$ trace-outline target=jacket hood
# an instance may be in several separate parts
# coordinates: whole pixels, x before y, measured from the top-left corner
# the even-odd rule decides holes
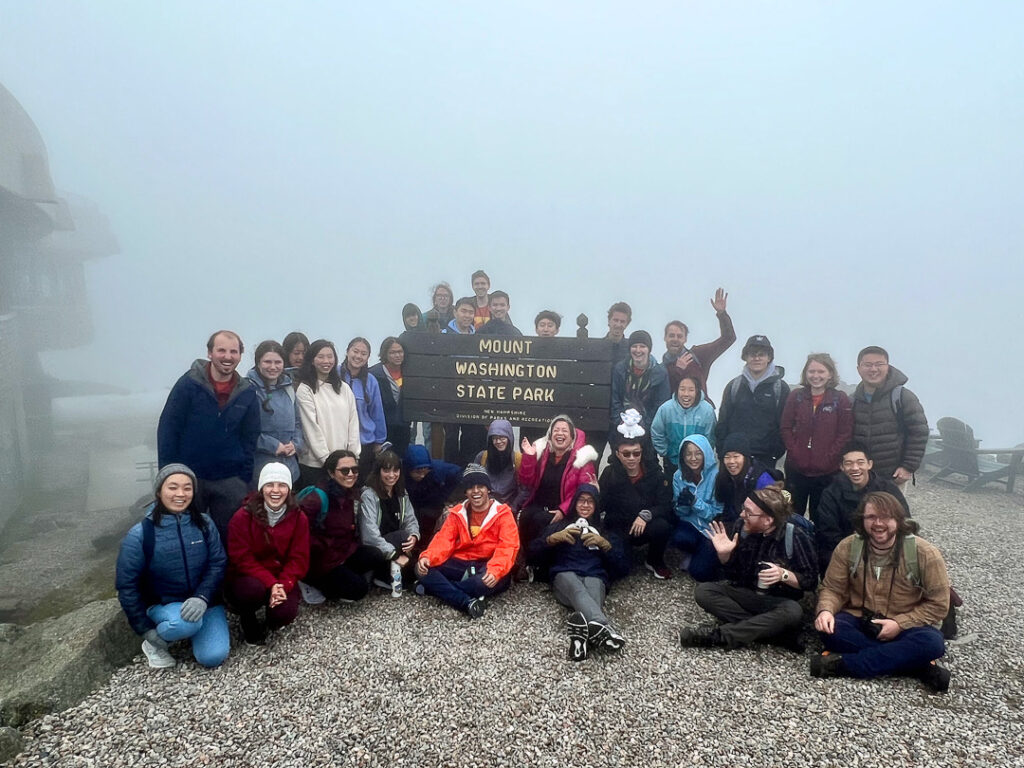
[[[293,382],[292,376],[287,369],[283,371],[281,375],[277,380],[272,388],[268,390],[256,367],[252,367],[246,375],[246,378],[259,392],[263,393],[280,389],[291,386]]]
[[[458,329],[455,318],[453,318],[446,326],[448,332],[459,334],[463,334],[463,332]],[[469,330],[463,335],[470,335],[475,334],[476,330],[474,325],[470,325]]]
[[[578,469],[589,463],[597,463],[599,456],[594,448],[586,444],[586,436],[584,430],[573,427],[575,434],[575,440],[570,452],[575,454],[572,466]],[[554,418],[549,424],[548,430],[545,436],[540,438],[534,443],[538,457],[549,447],[551,430],[555,421],[563,420],[572,425],[572,420],[567,416],[561,415]]]
[[[594,498],[595,504],[595,514],[589,519],[595,522],[595,528],[599,517],[597,511],[600,507],[600,502],[599,489],[596,484],[590,483],[581,483],[577,488],[574,494],[569,508],[570,512],[570,517],[574,519],[578,518],[576,511],[576,505],[580,496],[585,493],[590,495]]]
[[[747,385],[753,389],[767,382],[772,382],[777,379],[782,379],[785,375],[785,368],[772,362],[766,370],[766,374],[755,382],[745,364],[741,374]]]
[[[487,432],[488,444],[492,436],[502,436],[508,439],[510,448],[515,449],[513,428],[510,422],[504,419],[498,419],[491,422]]]
[[[428,451],[425,446],[415,444],[408,447],[403,458],[404,467],[406,472],[416,469],[429,468],[433,465]]]
[[[888,374],[884,382],[874,392],[872,397],[882,394],[888,393],[897,386],[903,386],[909,381],[908,377],[900,370],[890,365]],[[857,385],[856,394],[863,395],[863,381]]]
[[[408,303],[402,309],[403,326],[406,331],[412,331],[416,332],[425,330],[423,314],[416,304]],[[410,326],[405,322],[405,318],[411,315],[416,315],[418,318],[418,325],[414,326]]]
[[[208,367],[211,362],[207,359],[200,358],[195,360],[189,370],[189,374],[192,379],[212,393],[214,391],[208,375]],[[235,382],[231,395],[232,398],[240,392],[252,386],[251,382],[246,376],[236,375]],[[237,375],[237,368],[235,372]]]
[[[691,443],[698,447],[702,452],[704,456],[704,467],[702,471],[702,477],[707,477],[712,469],[716,467],[718,462],[717,457],[709,442],[708,438],[700,434],[696,434],[685,437],[680,446],[680,450],[678,458],[678,467],[685,467],[683,459],[686,444]]]

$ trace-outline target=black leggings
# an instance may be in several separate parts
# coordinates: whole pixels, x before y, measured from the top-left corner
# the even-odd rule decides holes
[[[346,561],[325,574],[304,580],[318,589],[329,599],[335,600],[339,599],[355,601],[362,599],[368,592],[367,573],[374,570],[380,560],[380,555],[375,549],[360,545]]]

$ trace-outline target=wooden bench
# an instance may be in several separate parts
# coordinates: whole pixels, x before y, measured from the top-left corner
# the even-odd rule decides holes
[[[964,475],[968,481],[964,489],[970,491],[980,488],[990,482],[1000,482],[1005,484],[1008,492],[1013,492],[1016,478],[1021,469],[1024,458],[1024,447],[1009,449],[981,449],[971,427],[960,420],[950,417],[945,417],[938,420],[937,427],[941,436],[941,459],[938,463],[941,468],[931,479],[943,479],[952,474]],[[1002,454],[1005,461],[997,460],[995,454]]]

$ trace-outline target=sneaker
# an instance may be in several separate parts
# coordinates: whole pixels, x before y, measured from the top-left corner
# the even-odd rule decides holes
[[[303,601],[308,605],[319,605],[325,602],[326,598],[322,592],[316,588],[302,581],[298,582]]]
[[[810,661],[809,670],[811,676],[820,678],[840,676],[845,674],[845,669],[842,665],[842,655],[826,651],[818,655],[812,657]]]
[[[482,598],[476,598],[470,601],[466,609],[467,613],[471,619],[480,619],[484,614],[485,608],[484,599]]]
[[[921,670],[917,676],[925,686],[935,693],[944,693],[948,691],[951,675],[948,669],[939,665],[933,660]]]
[[[721,634],[718,626],[709,629],[705,628],[684,628],[680,630],[679,640],[682,647],[687,648],[714,647],[724,647],[726,643]]]
[[[397,598],[401,598],[403,591],[403,580],[401,567],[396,563],[392,562],[390,566],[391,582],[390,588],[391,588],[392,597]]]
[[[588,635],[587,639],[593,647],[601,647],[610,636],[611,630],[609,626],[596,621],[590,621],[587,625]]]
[[[672,572],[667,566],[663,565],[657,566],[650,563],[646,563],[645,566],[647,570],[651,571],[656,579],[663,580],[668,580],[672,578]]]
[[[154,645],[147,640],[143,640],[141,648],[147,659],[149,667],[158,669],[174,667],[176,663],[175,660],[167,648],[160,648]]]
[[[251,614],[247,615],[242,614],[240,622],[244,641],[247,646],[262,646],[266,645],[267,629],[257,616]]]
[[[617,652],[620,651],[625,644],[625,638],[609,625],[607,637],[605,639],[602,647],[606,650]]]
[[[569,660],[577,662],[585,660],[588,655],[588,646],[589,626],[583,614],[577,611],[568,616],[566,621],[570,641],[567,656]]]

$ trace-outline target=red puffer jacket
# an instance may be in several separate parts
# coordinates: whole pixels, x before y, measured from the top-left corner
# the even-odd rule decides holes
[[[807,476],[818,476],[831,474],[839,470],[842,449],[851,440],[853,429],[852,403],[844,392],[834,389],[825,390],[820,406],[814,411],[810,390],[804,386],[792,391],[787,399],[781,418],[780,429],[787,452],[785,467]]]
[[[276,583],[281,583],[287,592],[291,591],[299,580],[305,576],[309,565],[309,527],[305,516],[297,506],[289,509],[281,520],[273,528],[255,517],[244,505],[234,515],[229,522],[228,535],[229,572],[235,575],[249,576],[258,579],[269,589]]]

